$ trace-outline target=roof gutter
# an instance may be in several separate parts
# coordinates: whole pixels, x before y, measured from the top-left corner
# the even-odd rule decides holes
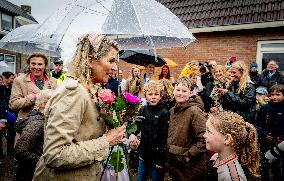
[[[284,26],[284,21],[276,21],[272,22],[256,23],[247,24],[233,25],[221,26],[211,27],[197,28],[193,28],[189,30],[193,33],[213,32],[220,31],[243,30],[246,29],[268,28],[273,27],[279,27]]]

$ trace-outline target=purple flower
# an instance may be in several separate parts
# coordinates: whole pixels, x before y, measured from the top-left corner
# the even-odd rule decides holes
[[[139,97],[138,99],[138,97],[133,95],[128,92],[124,92],[123,95],[126,101],[130,103],[140,103],[141,101]]]

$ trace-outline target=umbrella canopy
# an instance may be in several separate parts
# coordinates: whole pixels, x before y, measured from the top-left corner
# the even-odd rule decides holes
[[[38,43],[45,42],[49,44],[54,44],[58,46],[64,43],[64,36],[69,33],[75,37],[77,37],[81,34],[86,33],[90,33],[91,30],[96,33],[107,35],[118,41],[122,49],[131,49],[135,48],[140,49],[154,49],[158,48],[181,47],[185,47],[195,39],[186,26],[182,24],[178,17],[173,14],[170,10],[154,0],[73,0],[72,2],[59,9],[52,15],[44,21],[32,36],[30,42]],[[70,42],[65,42],[65,44],[70,44]]]
[[[167,58],[163,58],[163,60],[167,63],[165,65],[169,66],[169,68],[174,68],[178,67],[178,64],[171,59]],[[140,71],[141,70],[144,70],[145,68],[145,66],[139,66]],[[157,69],[161,69],[163,67],[154,67]]]
[[[153,52],[149,50],[121,50],[119,53],[119,58],[123,60],[128,63],[144,66],[146,66],[150,64],[152,64],[156,67],[162,66],[163,65],[167,63],[163,60],[163,58]]]
[[[3,49],[28,55],[29,55],[35,52],[40,53],[42,53],[48,56],[55,57],[60,57],[60,49],[57,49],[56,46],[47,44],[47,43],[42,42],[40,43],[36,43],[30,42],[30,40],[33,34],[38,29],[39,25],[40,24],[31,24],[29,25],[25,25],[17,28],[10,32],[0,40],[0,48]]]

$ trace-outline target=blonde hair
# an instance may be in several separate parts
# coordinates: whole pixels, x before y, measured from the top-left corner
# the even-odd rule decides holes
[[[94,84],[91,79],[91,67],[90,69],[91,60],[89,60],[90,56],[93,59],[98,61],[108,53],[112,47],[117,50],[118,50],[118,45],[115,41],[108,39],[110,38],[105,37],[102,39],[98,48],[96,52],[91,44],[90,40],[87,36],[82,39],[82,40],[78,42],[74,57],[68,67],[68,76],[70,76],[79,81],[88,91],[91,97],[94,98],[96,97],[96,91],[94,85]]]
[[[162,83],[159,81],[150,80],[149,82],[144,85],[143,90],[144,94],[147,95],[145,94],[150,91],[157,92],[155,91],[160,92],[161,96],[162,95],[162,91],[164,91],[164,87]]]
[[[192,91],[194,89],[194,85],[191,79],[187,77],[180,77],[177,79],[176,80],[174,84],[175,85],[181,84],[187,87]]]
[[[136,66],[132,66],[131,69],[130,76],[129,74],[128,80],[133,80],[135,77],[134,78],[133,73],[134,69],[139,69],[140,72],[139,66],[135,65]]]
[[[210,115],[208,120],[220,133],[224,135],[229,134],[233,137],[233,149],[237,154],[240,160],[241,165],[247,169],[253,176],[259,177],[259,168],[260,164],[259,160],[260,160],[258,147],[257,142],[256,130],[254,126],[250,123],[246,123],[242,117],[234,112],[229,112],[226,111],[222,112],[217,112]]]
[[[249,75],[248,66],[245,62],[241,61],[237,61],[233,63],[231,67],[234,68],[238,69],[241,73],[242,74],[240,78],[240,80],[238,86],[237,93],[240,94],[242,92],[244,92],[248,85],[250,80]]]
[[[45,89],[41,91],[37,94],[37,98],[35,102],[34,109],[36,109],[42,112],[46,104],[51,97],[53,95],[54,91],[50,89]]]
[[[173,100],[174,99],[173,90],[174,89],[172,83],[173,82],[167,79],[161,79],[160,81],[164,87],[164,91],[166,95],[166,97],[170,99],[171,100]]]

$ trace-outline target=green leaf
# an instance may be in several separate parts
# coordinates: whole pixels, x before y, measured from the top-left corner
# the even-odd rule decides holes
[[[133,123],[134,124],[128,124],[126,127],[127,133],[131,134],[136,132],[137,130],[137,125]]]
[[[99,114],[102,119],[104,119],[104,121],[107,126],[112,129],[115,128],[115,123],[114,125],[113,117],[104,112],[100,112]],[[117,125],[116,127],[118,127]]]
[[[112,166],[113,166],[116,173],[121,172],[124,168],[124,166],[121,153],[120,149],[118,147],[117,151],[113,152],[112,151],[111,157],[108,163]]]
[[[119,97],[116,97],[115,101],[112,105],[112,108],[117,112],[121,112],[124,108],[125,110],[126,104],[123,98]]]

